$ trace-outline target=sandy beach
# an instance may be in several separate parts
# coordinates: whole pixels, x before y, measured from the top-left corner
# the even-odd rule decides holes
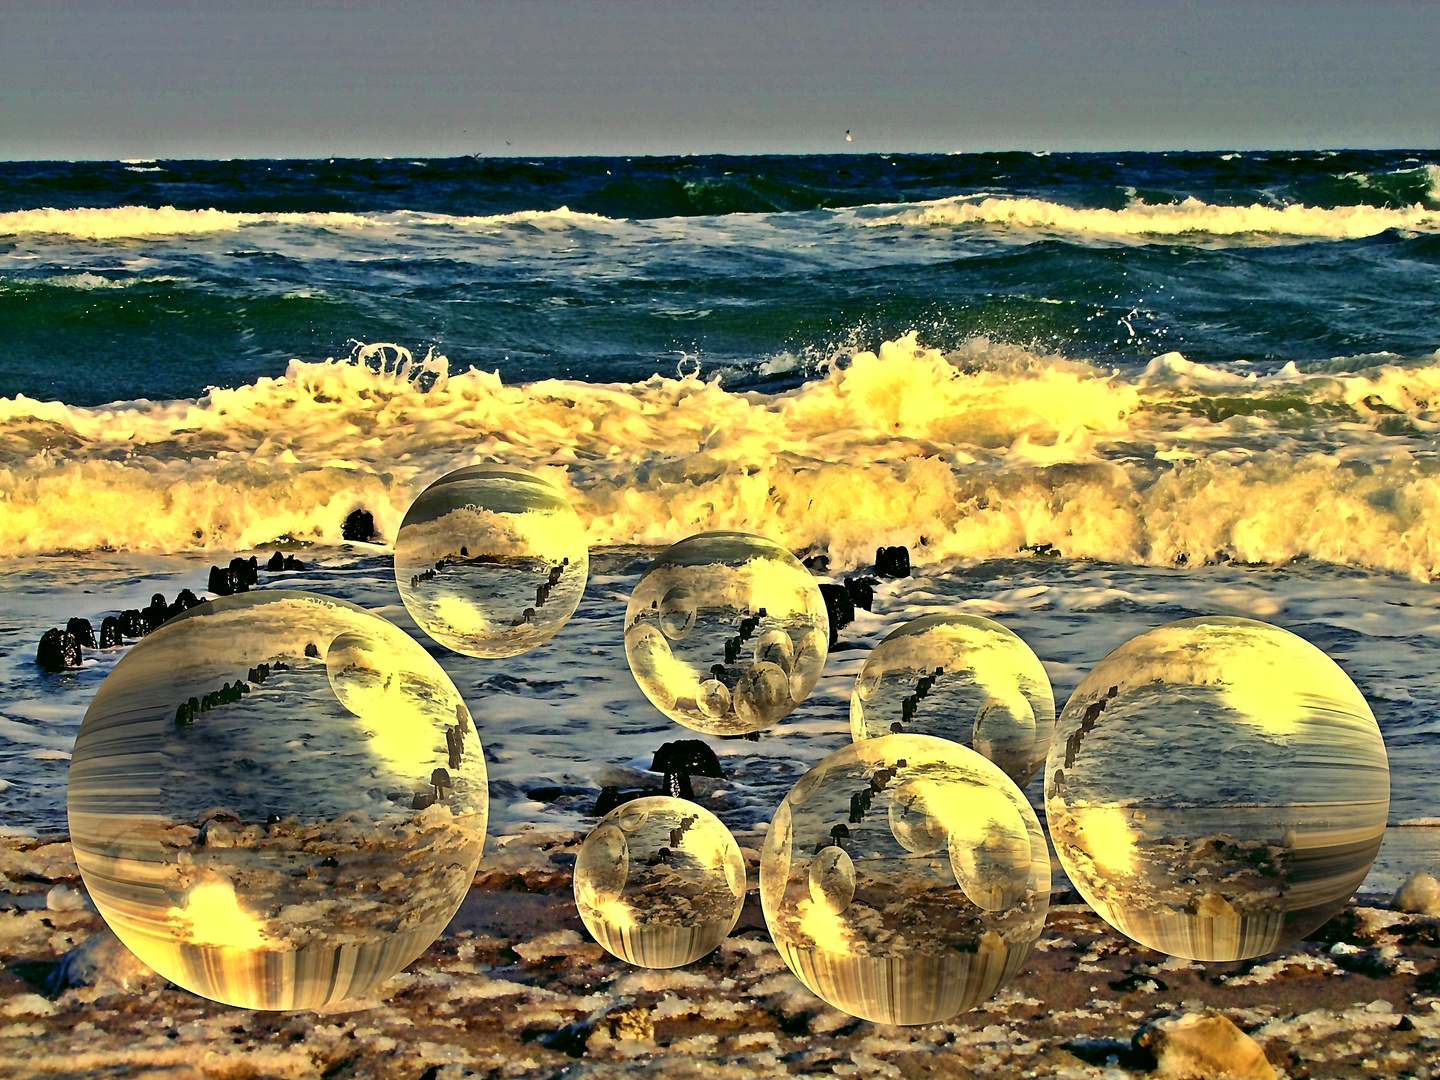
[[[1430,1079],[1440,1050],[1440,919],[1391,911],[1387,897],[1359,895],[1337,917],[1295,947],[1247,962],[1200,964],[1167,958],[1115,934],[1072,891],[1055,895],[1043,936],[1018,976],[993,999],[942,1024],[899,1028],[857,1020],[819,1001],[787,971],[765,927],[758,898],[759,833],[739,835],[751,886],[739,924],[717,951],[684,968],[645,971],[605,954],[587,933],[575,908],[570,873],[581,834],[530,830],[489,852],[459,913],[423,956],[352,1009],[263,1013],[225,1007],[114,961],[92,966],[84,985],[45,990],[66,952],[107,930],[87,904],[68,843],[9,839],[0,855],[0,1076],[8,1078],[359,1078],[430,1080],[464,1077],[1022,1077],[1113,1078],[1152,1075],[1157,1060],[1131,1039],[1153,1021],[1216,1009],[1258,1042],[1278,1078],[1392,1078]]]

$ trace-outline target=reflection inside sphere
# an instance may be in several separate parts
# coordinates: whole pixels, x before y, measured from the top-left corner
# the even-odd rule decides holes
[[[767,924],[783,958],[797,977],[817,995],[843,1011],[881,1024],[927,1024],[945,1020],[986,1000],[1019,971],[1043,927],[1050,892],[1049,853],[1036,816],[1017,787],[994,764],[962,746],[932,736],[897,734],[861,741],[830,755],[798,781],[781,805],[766,836],[761,863],[761,898]]]
[[[851,737],[857,741],[893,733],[925,734],[966,745],[995,763],[1022,789],[1039,771],[1050,748],[1055,719],[1053,693],[1043,665],[1022,639],[992,619],[962,614],[939,614],[917,617],[889,634],[870,654],[851,694]]]
[[[76,858],[91,896],[110,927],[141,960],[180,986],[230,1005],[260,1009],[302,1009],[353,999],[393,975],[426,949],[458,909],[480,861],[488,807],[486,769],[472,718],[447,675],[414,639],[379,617],[340,599],[269,589],[212,601],[173,619],[133,647],[101,685],[81,725],[70,767],[67,809]]]
[[[406,608],[422,630],[451,650],[475,657],[497,658],[520,654],[545,642],[563,627],[579,605],[588,573],[588,552],[584,526],[564,495],[546,480],[523,470],[497,465],[473,465],[448,474],[426,488],[408,510],[396,537],[394,562],[397,584]]]
[[[713,734],[744,734],[774,725],[809,695],[819,677],[828,652],[829,626],[823,598],[811,575],[789,551],[762,537],[736,532],[712,532],[689,537],[661,553],[642,576],[628,603],[624,646],[631,669],[644,694],[664,713],[686,727]]]
[[[744,862],[734,837],[712,813],[688,800],[659,795],[626,802],[603,818],[581,846],[574,869],[574,888],[580,916],[598,943],[622,960],[642,967],[669,968],[691,963],[715,949],[737,924],[747,888]]]
[[[1388,764],[1379,729],[1365,700],[1345,673],[1321,651],[1288,631],[1244,618],[1209,617],[1175,622],[1141,634],[1105,657],[1080,684],[1061,714],[1046,767],[1046,813],[1057,852],[1070,879],[1101,916],[1128,936],[1158,951],[1197,960],[1235,960],[1258,956],[1297,941],[1332,917],[1362,883],[1380,847],[1388,814]]]

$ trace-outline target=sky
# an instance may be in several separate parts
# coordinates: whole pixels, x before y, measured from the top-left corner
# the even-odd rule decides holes
[[[820,152],[1440,147],[1440,2],[1277,0],[1136,3],[1132,0],[889,0],[510,0],[506,2],[237,2],[0,0],[0,159],[60,159]]]

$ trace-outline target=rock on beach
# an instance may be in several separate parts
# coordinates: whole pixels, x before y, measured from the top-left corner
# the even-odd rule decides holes
[[[1392,900],[1392,906],[1395,910],[1432,916],[1440,916],[1440,882],[1430,874],[1418,871],[1411,874],[1397,891]]]
[[[1155,1022],[1135,1035],[1135,1045],[1150,1050],[1157,1060],[1156,1076],[1169,1080],[1276,1080],[1276,1073],[1258,1044],[1222,1014],[1208,1011]]]

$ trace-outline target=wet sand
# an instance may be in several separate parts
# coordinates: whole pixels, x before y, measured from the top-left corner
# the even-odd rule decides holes
[[[0,1077],[253,1078],[423,1080],[464,1077],[996,1077],[1130,1077],[1151,1073],[1155,1061],[1130,1043],[1133,1033],[1151,1020],[1217,1008],[1260,1043],[1279,1076],[1290,1078],[1406,1077],[1427,1080],[1440,1072],[1440,919],[1390,911],[1385,897],[1360,896],[1301,944],[1256,961],[1201,964],[1169,959],[1117,935],[1072,893],[1055,896],[1043,935],[1018,976],[993,999],[947,1023],[901,1028],[856,1020],[814,998],[786,969],[764,926],[758,895],[759,833],[738,835],[749,869],[750,894],[735,930],[715,953],[683,968],[651,972],[620,963],[592,941],[576,913],[569,874],[582,835],[535,830],[490,848],[465,902],[440,938],[401,974],[346,1011],[262,1012],[220,1006],[157,979],[128,992],[102,982],[47,995],[43,985],[67,950],[106,928],[93,910],[46,910],[80,902],[81,883],[67,843],[6,839],[0,855]]]

